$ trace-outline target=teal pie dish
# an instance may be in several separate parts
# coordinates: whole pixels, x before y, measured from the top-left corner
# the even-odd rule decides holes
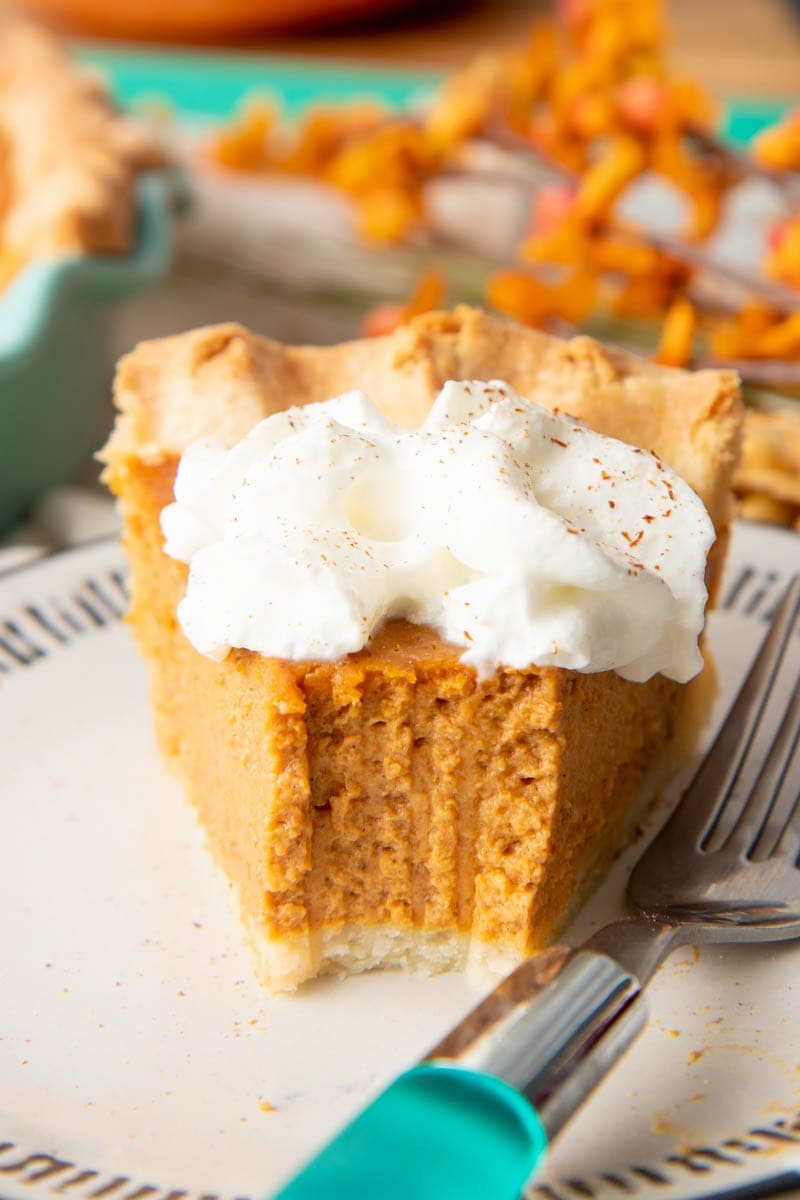
[[[171,183],[166,175],[155,173],[141,177],[137,186],[137,210],[134,246],[127,255],[79,255],[37,260],[25,267],[0,296],[0,532],[21,517],[42,492],[73,477],[96,449],[110,419],[109,388],[113,366],[112,332],[116,303],[157,281],[168,271],[171,254]]]

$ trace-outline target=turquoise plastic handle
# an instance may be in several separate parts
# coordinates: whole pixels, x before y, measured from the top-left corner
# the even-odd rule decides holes
[[[545,1153],[548,1139],[536,1112],[522,1094],[498,1078],[447,1064],[432,1063],[415,1067],[398,1078],[275,1196],[274,1200],[420,1200],[518,1200],[524,1184]]]

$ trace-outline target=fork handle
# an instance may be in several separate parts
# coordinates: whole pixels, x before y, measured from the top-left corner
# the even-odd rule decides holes
[[[437,1045],[421,1063],[395,1080],[295,1177],[273,1200],[337,1200],[381,1195],[382,1200],[439,1200],[456,1195],[461,1200],[481,1200],[490,1194],[500,1200],[514,1200],[543,1158],[548,1140],[585,1098],[644,1025],[645,1007],[638,980],[604,953],[555,946],[522,964]]]
[[[502,1079],[528,1098],[552,1138],[605,1075],[644,1026],[647,1008],[639,979],[609,956],[586,948],[577,950],[557,945],[522,963],[425,1057],[425,1062],[449,1062]]]

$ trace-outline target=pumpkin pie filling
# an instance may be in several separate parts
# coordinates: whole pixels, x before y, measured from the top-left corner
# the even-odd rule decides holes
[[[689,373],[650,366],[581,338],[568,344],[466,309],[425,317],[385,339],[326,348],[283,347],[230,325],[143,345],[121,363],[117,383],[118,423],[106,452],[108,482],[121,499],[132,578],[131,624],[149,666],[158,740],[167,765],[183,784],[207,834],[209,847],[233,885],[260,977],[269,988],[291,987],[321,971],[348,971],[395,963],[434,971],[473,962],[507,965],[555,936],[619,847],[645,772],[669,743],[683,686],[659,675],[639,684],[608,670],[588,673],[552,666],[500,669],[483,678],[431,629],[402,620],[386,621],[364,648],[334,661],[277,659],[235,648],[219,663],[197,652],[184,635],[176,614],[187,585],[187,567],[164,553],[160,517],[171,500],[179,458],[194,439],[214,434],[230,446],[268,414],[363,386],[388,418],[411,427],[420,424],[445,379],[504,379],[527,400],[566,411],[597,430],[654,450],[694,488],[707,506],[718,534],[706,575],[712,593],[721,566],[731,509],[730,480],[736,455],[740,417],[736,377],[724,372]]]

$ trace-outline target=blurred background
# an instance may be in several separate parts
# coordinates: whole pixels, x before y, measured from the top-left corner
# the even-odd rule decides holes
[[[415,246],[411,253],[385,246],[380,257],[351,245],[343,212],[298,188],[248,188],[246,179],[222,182],[197,169],[194,148],[215,125],[230,122],[250,98],[264,97],[289,121],[318,106],[371,98],[387,108],[407,110],[424,104],[448,73],[485,53],[526,45],[533,23],[559,16],[559,5],[542,0],[253,0],[28,0],[15,7],[66,36],[78,61],[99,70],[119,104],[147,118],[189,173],[192,202],[175,226],[176,254],[171,276],[158,291],[123,307],[117,326],[114,351],[120,353],[140,339],[215,321],[236,320],[281,339],[320,342],[354,336],[369,301],[407,295],[431,254]],[[719,103],[718,124],[725,136],[741,146],[790,108],[800,91],[800,5],[782,0],[666,0],[670,71],[697,80]],[[525,215],[511,199],[482,194],[459,197],[457,220],[477,225],[486,204],[501,207],[492,223],[505,222],[504,234],[479,247],[499,257],[507,255]],[[478,299],[482,285],[470,263],[448,262],[453,298]],[[309,236],[313,240],[315,260],[309,262]]]
[[[14,187],[15,139],[26,145],[27,112],[35,112],[43,145],[62,136],[33,84],[21,89],[8,62],[11,21],[31,22],[64,48],[85,89],[104,88],[150,149],[137,167],[135,226],[128,255],[19,255],[0,231],[0,413],[0,533],[15,546],[51,547],[114,526],[90,457],[109,427],[112,364],[138,341],[220,321],[237,321],[278,340],[321,343],[388,331],[417,312],[462,301],[482,303],[523,322],[563,334],[582,329],[674,365],[726,364],[742,371],[753,412],[748,438],[756,472],[741,481],[742,514],[789,525],[800,522],[800,5],[789,0],[427,0],[20,0],[0,10],[0,216]],[[43,457],[39,432],[44,422],[60,431]]]
[[[487,47],[515,43],[526,36],[531,22],[553,10],[548,0],[369,0],[181,0],[167,5],[155,0],[117,0],[113,5],[99,0],[29,0],[17,9],[48,21],[52,28],[71,34],[117,38],[122,42],[157,41],[281,54],[308,55],[341,61],[387,63],[404,68],[453,66]],[[800,40],[795,3],[783,0],[670,0],[671,52],[677,70],[700,77],[705,85],[721,95],[791,97],[797,90],[797,66]]]

